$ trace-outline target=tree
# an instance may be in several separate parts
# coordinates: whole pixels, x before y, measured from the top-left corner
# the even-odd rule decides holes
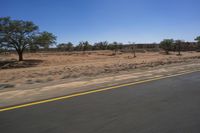
[[[174,41],[173,39],[164,39],[164,40],[160,42],[160,44],[161,48],[165,50],[166,54],[169,54],[169,52],[171,49],[172,45]]]
[[[114,51],[114,55],[116,55],[119,48],[119,44],[116,42],[112,42],[114,43],[109,44],[109,49]]]
[[[44,32],[40,33],[39,31],[39,27],[32,22],[31,21],[15,20],[11,20],[10,17],[4,17],[0,18],[0,45],[6,47],[10,49],[15,49],[18,54],[19,58],[19,62],[23,60],[23,53],[26,48],[32,46],[37,45],[44,46],[42,45],[52,44],[55,42],[56,38],[52,33]]]
[[[134,58],[136,58],[136,44],[134,43],[129,42],[129,44],[130,44],[133,55]]]
[[[3,48],[0,44],[0,53],[2,53],[3,52]]]
[[[181,40],[177,40],[176,39],[175,44],[176,49],[178,52],[179,57],[181,55],[180,51],[181,53],[181,45],[185,42]]]
[[[43,47],[46,51],[49,47],[50,46],[51,46],[55,44],[56,42],[55,43],[56,38],[57,37],[53,35],[53,34],[46,31],[43,32],[41,32],[38,36],[37,34],[34,38],[33,45],[37,44],[38,45],[41,47]]]
[[[30,52],[37,52],[35,51],[39,50],[39,46],[31,43],[32,44],[28,44],[30,45],[26,48],[28,48]]]
[[[61,50],[68,51],[68,52],[73,50],[73,48],[74,48],[72,43],[70,42],[66,43],[62,43],[58,45],[57,44],[57,48]]]
[[[88,41],[83,42],[85,41],[83,41],[79,43],[78,48],[79,50],[83,51],[84,55],[86,50],[91,50],[92,48],[92,47],[89,43]]]
[[[108,42],[106,41],[102,41],[104,42],[99,42],[94,44],[94,49],[97,50],[106,50],[108,46]]]
[[[196,40],[198,45],[197,47],[197,50],[200,51],[200,36],[199,36],[195,38],[195,42]]]

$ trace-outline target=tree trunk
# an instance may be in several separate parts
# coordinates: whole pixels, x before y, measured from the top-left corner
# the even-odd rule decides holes
[[[180,50],[178,51],[178,55],[181,55]]]
[[[134,59],[136,56],[136,49],[134,44],[132,48],[132,50],[134,55]]]
[[[134,49],[134,58],[136,58],[136,53]]]
[[[117,55],[117,49],[114,50],[114,55]]]
[[[19,53],[18,51],[19,61],[23,61],[23,52],[20,51]]]
[[[178,44],[178,54],[180,57],[181,53],[181,46],[182,45]]]

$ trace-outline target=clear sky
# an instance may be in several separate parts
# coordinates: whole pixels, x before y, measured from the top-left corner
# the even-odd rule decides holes
[[[129,41],[139,43],[145,43],[158,42],[165,38],[183,39],[187,41],[193,41],[196,36],[200,35],[200,0],[0,0],[0,17],[11,16],[12,19],[17,19],[30,20],[39,26],[41,31],[45,30],[54,33],[57,37],[57,43],[72,41],[70,42],[76,43],[87,40],[92,43],[99,41],[110,41],[108,42],[116,41],[126,43]]]

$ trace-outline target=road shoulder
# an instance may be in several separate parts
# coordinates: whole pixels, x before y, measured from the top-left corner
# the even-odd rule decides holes
[[[159,79],[163,77],[169,77],[172,75],[176,75],[200,70],[200,63],[193,63],[195,62],[187,64],[185,63],[169,65],[166,65],[153,68],[144,68],[136,71],[123,72],[113,75],[111,75],[104,77],[89,78],[82,80],[73,81],[65,82],[57,84],[53,84],[41,87],[29,89],[22,89],[8,90],[0,91],[0,108],[26,103],[47,99],[78,93],[105,88],[107,88],[113,86],[117,86],[125,84],[141,82],[142,81],[147,81],[153,79]]]

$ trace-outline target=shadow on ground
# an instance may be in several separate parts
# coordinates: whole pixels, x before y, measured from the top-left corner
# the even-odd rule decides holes
[[[20,62],[16,60],[2,61],[0,61],[0,69],[5,69],[20,68],[33,67],[38,65],[44,61],[42,60],[31,59],[29,60],[20,61]]]

